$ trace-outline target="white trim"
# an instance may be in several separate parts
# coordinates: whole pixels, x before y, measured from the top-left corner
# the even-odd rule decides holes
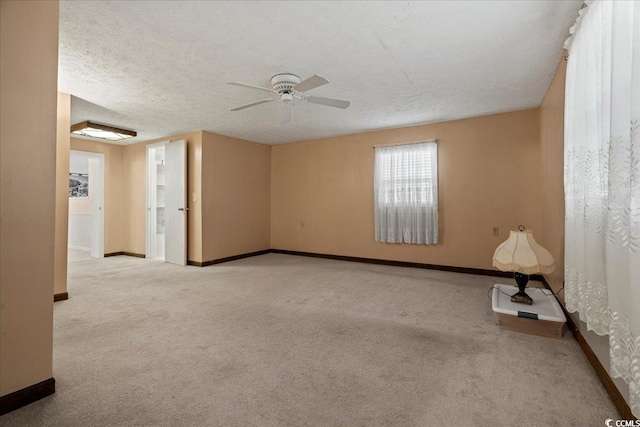
[[[97,214],[92,225],[92,239],[92,246],[91,251],[94,258],[104,258],[104,211],[105,189],[105,155],[101,153],[88,152],[75,150],[70,150],[70,156],[73,155],[91,158],[98,159],[98,197],[92,197],[92,214]]]

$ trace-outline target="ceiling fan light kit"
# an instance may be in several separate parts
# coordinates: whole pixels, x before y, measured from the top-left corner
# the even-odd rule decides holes
[[[350,102],[346,101],[328,98],[310,96],[305,93],[306,92],[329,83],[327,79],[318,75],[314,75],[302,81],[299,76],[289,73],[276,74],[271,79],[271,89],[237,82],[229,82],[226,84],[257,90],[268,92],[278,95],[282,104],[281,125],[284,125],[290,122],[291,112],[291,108],[294,103],[294,99],[299,99],[311,103],[344,109],[349,107]],[[241,110],[265,103],[277,100],[278,98],[269,98],[234,108],[229,111],[237,111]]]

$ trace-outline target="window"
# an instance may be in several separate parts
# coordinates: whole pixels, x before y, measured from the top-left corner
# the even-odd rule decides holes
[[[394,243],[435,244],[438,240],[438,197],[437,174],[437,142],[425,142],[423,143],[375,147],[374,189],[375,217],[375,240],[381,242]]]

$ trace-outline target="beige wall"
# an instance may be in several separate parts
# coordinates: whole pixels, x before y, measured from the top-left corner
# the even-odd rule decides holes
[[[61,294],[67,292],[67,248],[69,201],[69,175],[70,145],[70,126],[71,98],[68,94],[57,92],[57,133],[56,156],[56,198],[55,221],[55,231],[54,294]]]
[[[556,291],[561,288],[564,280],[564,121],[564,98],[566,62],[563,58],[559,64],[553,80],[545,96],[539,109],[540,119],[540,136],[541,164],[540,182],[541,192],[541,232],[536,237],[540,244],[549,250],[556,261],[556,270],[552,273],[545,276],[551,287]],[[565,295],[560,292],[559,297],[563,300]]]
[[[104,253],[110,253],[122,251],[125,246],[127,226],[126,220],[127,208],[124,204],[124,198],[123,159],[124,147],[118,145],[98,142],[75,138],[71,138],[70,145],[71,150],[103,154],[105,163],[104,204],[103,208],[104,216]],[[66,195],[68,201],[68,174],[67,177],[67,191]]]
[[[490,268],[495,247],[507,237],[508,230],[522,224],[536,231],[540,230],[539,187],[540,159],[538,109],[461,120],[272,146],[271,248],[465,267]],[[436,138],[439,142],[439,199],[440,243],[435,245],[385,244],[374,242],[373,185],[374,151],[372,146]],[[492,236],[492,226],[500,227],[500,236]]]
[[[1,1],[0,9],[0,219],[0,395],[6,395],[52,377],[53,310],[56,180],[57,76],[58,52],[58,1],[41,2]]]
[[[202,182],[203,196],[203,234],[202,238],[203,248],[203,260],[208,261],[241,254],[270,249],[270,151],[272,147],[207,132],[203,132]]]
[[[122,176],[122,183],[115,186],[122,200],[118,204],[123,207],[122,217],[115,222],[124,235],[121,245],[104,252],[125,251],[144,254],[146,249],[146,145],[167,141],[175,141],[183,139],[187,141],[188,185],[188,257],[190,261],[201,262],[270,248],[270,147],[207,132],[198,131],[125,146],[117,146],[112,144],[90,143],[96,146],[122,150],[121,171],[115,171],[116,176]],[[89,142],[72,138],[72,149],[83,150],[78,144]],[[107,165],[107,183],[115,174]],[[111,236],[110,228],[105,225],[105,236]],[[84,152],[96,150],[85,147]],[[113,205],[108,199],[105,205]]]
[[[187,179],[188,195],[188,260],[202,262],[202,241],[201,176],[202,146],[202,132],[198,131],[189,133],[182,134],[136,144],[124,146],[123,161],[124,182],[122,187],[126,214],[122,225],[126,235],[124,241],[124,245],[122,250],[141,254],[145,254],[146,249],[146,146],[157,142],[187,140],[187,161],[188,175]],[[192,193],[196,193],[196,202],[193,201]]]
[[[188,231],[188,259],[202,262],[202,223],[200,203],[201,183],[202,132],[198,131],[126,146],[71,138],[71,150],[105,154],[105,203],[104,207],[105,221],[105,253],[110,253],[124,251],[145,254],[146,244],[146,146],[157,142],[168,141],[187,140],[188,178],[187,182],[189,194],[196,192],[197,198],[195,203],[189,196]]]

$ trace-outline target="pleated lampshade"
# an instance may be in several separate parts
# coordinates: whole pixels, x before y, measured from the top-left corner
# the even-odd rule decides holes
[[[553,272],[555,268],[555,262],[550,252],[538,244],[533,236],[532,230],[511,230],[509,237],[506,241],[499,245],[494,254],[493,259],[493,266],[503,271],[511,271],[529,275],[539,273],[547,274]]]

